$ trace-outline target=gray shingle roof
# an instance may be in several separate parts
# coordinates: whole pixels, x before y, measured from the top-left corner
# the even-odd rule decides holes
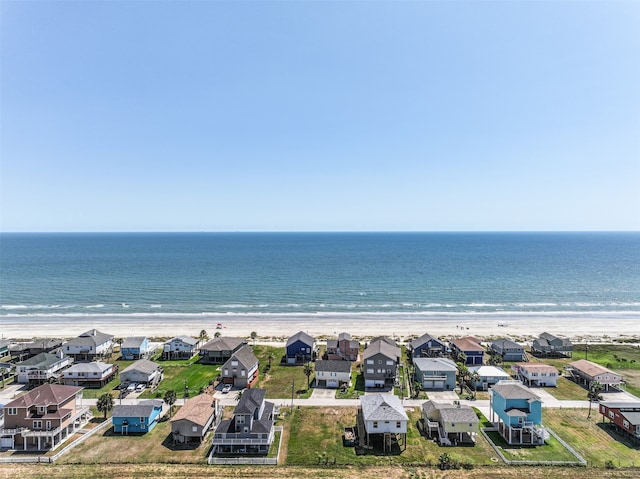
[[[417,369],[421,371],[457,371],[457,367],[455,363],[451,360],[446,358],[417,358],[413,360],[413,361]]]
[[[113,409],[112,417],[149,417],[155,408],[162,408],[163,401],[158,400],[144,400],[135,405],[115,405]]]
[[[218,337],[208,342],[200,348],[201,350],[212,351],[231,351],[235,349],[241,345],[247,343],[247,340],[245,338],[235,337]]]
[[[134,337],[129,337],[124,340],[121,346],[121,348],[139,348],[147,338],[143,336],[142,337],[138,336]]]
[[[429,334],[425,334],[415,339],[410,342],[409,345],[411,349],[415,349],[425,344],[431,340],[437,341],[437,342],[441,344],[443,343]]]
[[[160,369],[160,365],[156,363],[146,359],[142,359],[133,363],[121,372],[121,374],[127,372],[135,371],[139,371],[145,374],[149,374],[159,369]]]
[[[114,336],[106,333],[103,333],[95,329],[93,329],[83,333],[77,337],[70,340],[64,344],[81,346],[86,345],[93,345],[95,346],[103,344],[111,340],[113,340]]]
[[[505,349],[516,350],[524,350],[523,346],[522,346],[515,342],[508,339],[498,339],[491,342],[491,347],[493,348],[498,347],[503,350]]]
[[[531,390],[524,386],[520,384],[496,384],[490,388],[501,396],[506,399],[516,399],[539,400],[538,396],[535,395]]]
[[[91,362],[89,363],[80,363],[76,364],[65,370],[63,374],[79,372],[88,372],[86,373],[98,372],[100,373],[114,367],[112,366],[114,365],[101,362]]]
[[[65,358],[59,358],[57,355],[48,353],[40,353],[35,356],[24,361],[20,362],[15,365],[20,366],[33,366],[37,367],[41,369],[47,369],[53,365],[59,362]]]
[[[351,370],[351,364],[349,361],[335,360],[320,360],[315,362],[315,371],[332,372],[349,373]]]
[[[291,346],[289,345],[296,343],[294,342],[300,341],[306,344],[310,347],[313,347],[315,341],[313,337],[302,331],[300,331],[290,337],[287,341],[286,346]]]
[[[360,397],[363,414],[365,421],[392,421],[409,420],[400,400],[396,395],[380,393],[376,394],[367,395]]]
[[[253,352],[252,348],[248,345],[245,345],[233,353],[231,357],[227,360],[223,366],[223,368],[227,367],[228,368],[232,361],[237,360],[245,369],[249,370],[259,361]]]
[[[265,398],[266,394],[266,390],[264,389],[254,388],[256,389],[245,389],[234,411],[234,414],[254,414],[257,409],[259,409]]]
[[[401,351],[399,347],[395,346],[381,338],[370,343],[364,351],[363,356],[364,359],[370,358],[372,356],[380,353],[387,357],[395,361],[401,356]]]

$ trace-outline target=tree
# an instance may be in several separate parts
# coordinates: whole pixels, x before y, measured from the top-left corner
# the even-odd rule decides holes
[[[217,332],[214,333],[214,338],[217,338],[221,336],[221,333],[217,331]]]
[[[255,346],[255,342],[258,336],[256,331],[252,331],[250,334],[250,337],[254,344]]]
[[[204,330],[201,330],[199,335],[199,339],[204,340],[208,339],[208,335],[207,331],[203,329]]]
[[[174,403],[176,402],[177,396],[176,392],[173,390],[167,390],[164,396],[164,402],[169,405],[169,409],[170,417],[172,414],[172,408]]]
[[[598,401],[600,396],[600,392],[602,391],[603,387],[601,383],[597,381],[593,381],[590,386],[588,394],[589,404],[588,418],[590,418],[592,406],[592,402]]]
[[[460,389],[460,394],[464,393],[463,392],[463,388],[466,380],[470,375],[470,373],[467,367],[464,363],[460,362],[457,363],[458,371],[458,377]]]
[[[273,354],[274,353],[270,352],[267,359],[268,359],[268,366],[269,370],[271,368],[271,364],[273,359]]]
[[[475,371],[471,374],[470,379],[473,384],[474,388],[474,399],[476,399],[477,395],[477,384],[481,378],[478,372],[479,371]]]
[[[112,395],[108,393],[103,393],[98,399],[96,406],[98,411],[104,414],[104,419],[106,419],[108,413],[113,409],[114,405],[114,401]]]
[[[238,393],[236,395],[236,401],[238,401],[239,402],[243,394],[244,390],[245,389],[238,391]]]
[[[310,387],[310,377],[313,372],[313,369],[310,363],[306,363],[304,367],[304,373],[307,377],[307,389],[311,388]]]

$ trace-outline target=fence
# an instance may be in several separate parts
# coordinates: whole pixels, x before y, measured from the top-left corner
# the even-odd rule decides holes
[[[213,449],[208,458],[208,464],[213,465],[277,465],[281,448],[283,432],[283,426],[274,426],[274,434],[279,433],[278,453],[275,458],[257,457],[215,457],[213,454]]]

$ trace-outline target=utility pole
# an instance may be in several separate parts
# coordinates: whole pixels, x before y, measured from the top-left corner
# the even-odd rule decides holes
[[[291,401],[291,411],[293,414],[294,400],[294,384],[295,380],[293,379],[292,378]]]

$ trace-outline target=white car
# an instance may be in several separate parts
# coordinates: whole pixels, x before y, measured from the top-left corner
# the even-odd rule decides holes
[[[231,391],[232,387],[232,385],[230,384],[226,384],[222,389],[222,393],[229,393]]]
[[[141,383],[136,386],[135,391],[139,393],[144,391],[146,387],[146,385],[142,383]]]
[[[130,392],[131,392],[135,391],[137,384],[135,383],[130,383],[127,387],[127,391]]]

